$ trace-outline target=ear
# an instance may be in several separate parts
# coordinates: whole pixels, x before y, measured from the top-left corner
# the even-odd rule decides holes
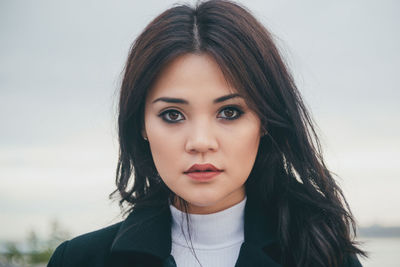
[[[147,139],[147,135],[145,127],[145,124],[144,119],[141,124],[141,132],[142,138],[146,140]]]
[[[261,134],[260,132],[261,137],[262,137],[268,134],[268,132],[263,126],[261,129]]]
[[[143,137],[143,139],[147,140],[147,134],[143,126],[141,133],[142,137]]]

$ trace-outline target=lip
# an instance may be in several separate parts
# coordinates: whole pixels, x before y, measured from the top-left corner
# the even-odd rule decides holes
[[[223,172],[221,171],[202,171],[198,172],[190,172],[185,174],[187,175],[194,180],[202,182],[212,180],[213,178]]]
[[[199,181],[208,181],[212,179],[223,171],[223,170],[220,169],[211,164],[207,163],[209,164],[195,164],[193,165],[186,171],[184,173],[194,180]]]
[[[221,172],[222,170],[217,168],[212,164],[208,163],[206,164],[196,164],[192,165],[189,169],[185,171],[185,174],[194,172],[199,171],[203,172],[206,171],[217,172]]]

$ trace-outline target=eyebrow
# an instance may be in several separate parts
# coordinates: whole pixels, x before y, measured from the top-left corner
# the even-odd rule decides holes
[[[160,101],[166,102],[169,103],[188,104],[190,103],[186,100],[178,98],[165,97],[161,97],[156,99],[151,103],[154,103]],[[235,94],[231,94],[220,97],[214,100],[213,101],[214,104],[220,103],[225,101],[229,99],[236,98],[238,97],[243,98],[240,94],[236,93]]]

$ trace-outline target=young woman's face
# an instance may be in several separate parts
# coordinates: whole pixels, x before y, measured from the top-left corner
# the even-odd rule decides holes
[[[260,121],[258,117],[246,104],[241,96],[221,98],[238,92],[228,85],[219,67],[212,57],[205,55],[186,54],[175,59],[163,69],[150,90],[146,98],[145,111],[145,125],[143,135],[147,136],[155,165],[160,176],[167,186],[176,194],[188,202],[189,206],[189,213],[205,214],[212,213],[231,207],[244,199],[245,193],[244,185],[253,167],[257,153],[260,139]],[[207,179],[196,179],[190,174],[185,173],[193,164],[212,164],[221,171],[211,178]],[[179,208],[178,203],[173,204]]]

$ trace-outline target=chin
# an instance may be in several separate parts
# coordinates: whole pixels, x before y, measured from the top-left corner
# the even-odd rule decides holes
[[[208,198],[205,196],[204,196],[199,199],[189,198],[185,201],[187,201],[189,205],[191,205],[195,207],[211,207],[217,205],[219,199],[218,199],[214,197]]]

